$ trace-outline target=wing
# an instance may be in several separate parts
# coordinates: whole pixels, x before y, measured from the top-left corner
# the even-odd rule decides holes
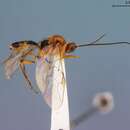
[[[24,49],[19,52],[17,52],[13,51],[9,57],[3,62],[5,73],[6,78],[8,79],[12,78],[11,77],[18,68],[19,66],[21,56],[23,58],[24,58],[36,48],[34,46],[30,46],[30,47]]]
[[[36,81],[39,89],[43,95],[45,100],[47,104],[51,107],[51,88],[52,90],[51,86],[52,87],[51,83],[52,84],[51,80],[51,76],[48,75],[52,74],[52,71],[50,63],[49,63],[43,58],[42,58],[37,60],[36,69]],[[50,79],[50,83],[49,81]]]
[[[52,91],[53,95],[52,93],[53,103],[52,101],[53,108],[58,109],[61,107],[62,107],[62,106],[64,99],[65,92],[66,82],[65,67],[64,63],[64,59],[60,59],[60,55],[56,55],[58,56],[54,56],[53,71],[52,79],[53,85]]]
[[[18,68],[19,60],[22,55],[20,52],[20,54],[16,54],[16,55],[12,53],[9,57],[10,58],[8,58],[3,62],[5,73],[6,78],[8,79],[12,78],[11,77]]]
[[[57,108],[61,106],[63,101],[64,93],[64,88],[65,78],[63,70],[63,67],[61,65],[61,61],[59,59],[61,58],[58,56],[52,54],[54,53],[49,53],[51,54],[47,54],[44,58],[38,59],[36,67],[36,81],[39,88],[44,97],[45,100],[47,104],[51,107],[52,105],[51,98],[52,100],[52,92],[53,90],[53,94],[55,97],[55,103],[57,107]]]

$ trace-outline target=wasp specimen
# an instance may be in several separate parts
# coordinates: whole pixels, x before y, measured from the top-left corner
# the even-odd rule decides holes
[[[19,68],[23,74],[24,77],[31,89],[33,89],[34,88],[30,80],[26,71],[25,65],[27,64],[31,64],[36,63],[36,59],[38,59],[42,57],[44,60],[45,61],[49,63],[49,61],[47,58],[43,58],[51,54],[52,57],[52,55],[59,56],[59,59],[70,58],[78,58],[78,56],[70,55],[70,53],[74,51],[78,48],[80,47],[91,46],[100,46],[111,45],[126,44],[130,44],[130,43],[126,42],[122,42],[106,43],[96,43],[100,40],[106,35],[104,34],[101,36],[96,40],[92,42],[85,44],[78,45],[77,43],[73,42],[66,41],[64,37],[60,35],[52,35],[45,39],[37,43],[33,41],[29,40],[20,41],[12,43],[9,47],[11,51],[11,53],[9,57],[3,62],[5,70],[5,74],[7,79],[10,79],[16,70]],[[37,50],[36,52],[34,51]],[[29,60],[28,58],[29,56]]]

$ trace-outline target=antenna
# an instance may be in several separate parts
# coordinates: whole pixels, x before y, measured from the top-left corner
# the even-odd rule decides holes
[[[130,44],[129,42],[122,41],[120,42],[108,42],[104,43],[106,42],[102,43],[96,43],[99,41],[105,36],[107,35],[105,34],[104,34],[97,39],[96,40],[89,43],[78,45],[75,47],[79,47],[92,46],[104,46],[117,45],[126,44]]]
[[[126,44],[130,45],[130,43],[129,42],[125,42],[121,41],[123,42],[110,42],[102,43],[98,43],[94,44],[93,42],[88,44],[85,44],[77,45],[77,47],[81,47],[90,46],[104,46],[117,45]]]

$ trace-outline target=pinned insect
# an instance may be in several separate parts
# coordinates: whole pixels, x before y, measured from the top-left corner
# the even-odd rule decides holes
[[[38,60],[42,58],[45,62],[50,64],[50,63],[52,60],[53,62],[52,57],[57,56],[59,60],[67,58],[78,58],[78,56],[71,55],[72,52],[81,47],[94,46],[102,46],[111,45],[126,44],[130,44],[130,43],[126,42],[122,42],[106,43],[97,43],[106,35],[104,34],[101,36],[96,40],[87,44],[83,44],[79,45],[77,43],[73,42],[66,41],[63,36],[59,35],[53,35],[48,37],[48,38],[41,41],[37,43],[33,41],[29,40],[15,42],[11,44],[9,48],[10,48],[11,52],[10,56],[3,62],[5,70],[5,74],[7,79],[10,79],[16,70],[19,68],[23,74],[27,82],[31,89],[32,89],[35,91],[33,86],[30,80],[26,71],[25,66],[27,64],[32,64],[37,62]],[[62,73],[63,77],[62,80],[64,79],[64,75]],[[47,58],[48,57],[50,58]]]

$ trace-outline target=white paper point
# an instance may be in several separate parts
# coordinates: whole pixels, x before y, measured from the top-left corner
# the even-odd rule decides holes
[[[45,62],[45,59],[40,59],[37,61],[36,70],[36,78],[37,84],[46,102],[51,108],[51,130],[70,130],[70,126],[69,111],[68,99],[67,90],[66,79],[65,66],[64,60],[59,60],[60,58],[56,56],[52,55],[47,56],[47,60],[50,62]]]
[[[58,59],[54,66],[57,68],[58,66],[58,70],[56,69],[54,69],[53,76],[53,81],[52,98],[52,107],[51,124],[51,130],[70,130],[70,126],[69,111],[68,98],[67,91],[66,78],[65,67],[64,60],[60,61]],[[56,98],[59,98],[57,94],[57,91],[59,92],[59,95],[61,95],[61,100],[60,104],[56,101],[60,100]],[[61,83],[58,83],[58,79],[61,82],[63,79],[63,82]],[[58,91],[56,85],[58,85]],[[62,65],[61,67],[61,63],[62,61]],[[62,80],[61,79],[62,77]]]

